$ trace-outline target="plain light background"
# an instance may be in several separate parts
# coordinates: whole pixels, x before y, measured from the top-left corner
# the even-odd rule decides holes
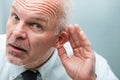
[[[74,0],[72,1],[73,3],[72,19],[71,22],[73,24],[79,24],[86,34],[91,42],[93,47],[95,51],[101,55],[106,58],[111,68],[118,78],[120,79],[120,35],[119,37],[120,33],[120,0]],[[0,34],[5,33],[6,29],[6,24],[9,13],[10,6],[12,2],[12,0],[0,0]]]

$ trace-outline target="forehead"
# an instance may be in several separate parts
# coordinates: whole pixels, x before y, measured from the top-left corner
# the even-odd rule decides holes
[[[51,18],[58,16],[58,13],[62,12],[59,10],[61,10],[61,6],[60,8],[61,4],[60,0],[14,0],[13,6],[17,7],[18,11],[20,7],[20,11],[22,8],[22,11],[28,12],[36,14],[41,14],[49,18],[50,18],[53,17]]]

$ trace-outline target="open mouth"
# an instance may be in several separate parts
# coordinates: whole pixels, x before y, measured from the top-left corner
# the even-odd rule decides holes
[[[15,49],[26,52],[28,51],[23,48],[12,45],[9,46],[11,46]]]

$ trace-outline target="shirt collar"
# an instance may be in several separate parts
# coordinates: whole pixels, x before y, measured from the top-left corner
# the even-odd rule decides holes
[[[11,80],[13,80],[20,75],[22,75],[20,74],[26,70],[23,66],[17,66],[13,64],[9,63],[11,66],[9,78]]]
[[[57,54],[57,50],[55,50],[53,54],[49,60],[48,59],[47,63],[45,63],[42,67],[38,68],[38,70],[41,74],[42,78],[48,77],[47,76],[47,74],[51,74],[52,67],[54,66],[56,60],[58,55]]]

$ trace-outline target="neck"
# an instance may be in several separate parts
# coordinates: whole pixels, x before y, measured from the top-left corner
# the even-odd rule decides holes
[[[38,68],[43,66],[48,60],[49,62],[49,60],[52,56],[55,50],[54,48],[52,51],[51,49],[51,52],[47,54],[46,53],[47,57],[45,57],[45,58],[41,60],[41,59],[37,61],[36,60],[33,64],[32,62],[32,65],[28,65],[24,67],[30,70],[34,70],[38,69]],[[39,65],[38,66],[38,64],[39,64]]]

